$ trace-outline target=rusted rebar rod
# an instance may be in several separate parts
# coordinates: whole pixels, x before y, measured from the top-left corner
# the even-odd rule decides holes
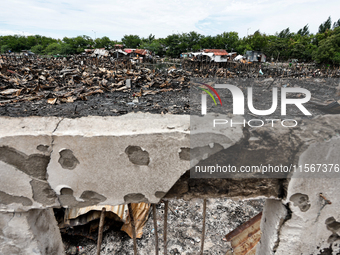
[[[106,208],[104,207],[103,206],[100,218],[98,233],[97,248],[97,255],[100,255],[101,246],[102,242],[103,230],[104,225],[105,217]]]
[[[167,226],[168,210],[168,201],[166,200],[163,202],[165,203],[164,216],[164,255],[167,255]]]
[[[206,205],[207,201],[208,200],[204,199],[203,204],[203,224],[202,229],[201,244],[201,248],[200,255],[203,255],[204,247],[205,235],[205,231],[206,215]]]
[[[157,224],[157,217],[156,208],[156,204],[152,204],[153,210],[153,218],[154,226],[155,242],[155,254],[158,255],[159,248],[158,245],[158,239]]]
[[[133,238],[134,251],[134,255],[137,255],[137,250],[136,233],[135,223],[134,220],[132,207],[130,202],[128,205],[129,214],[131,223]]]

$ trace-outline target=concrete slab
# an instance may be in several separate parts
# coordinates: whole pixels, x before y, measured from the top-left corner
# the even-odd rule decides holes
[[[0,201],[4,201],[0,207],[3,211],[26,210],[33,208],[58,207],[79,207],[98,204],[113,205],[134,202],[146,202],[157,203],[170,189],[175,183],[190,167],[190,149],[194,146],[204,146],[209,148],[209,144],[212,140],[202,141],[198,144],[190,144],[190,129],[194,129],[197,135],[204,134],[212,137],[215,142],[219,144],[218,148],[209,152],[210,155],[233,145],[243,137],[242,127],[229,130],[221,128],[212,131],[207,135],[205,125],[190,125],[190,116],[172,115],[156,115],[145,113],[132,113],[118,117],[85,117],[77,119],[45,118],[4,118],[5,127],[0,128],[0,173],[6,183],[0,187]],[[21,188],[15,188],[15,183],[19,183]],[[203,152],[200,158],[204,157]]]

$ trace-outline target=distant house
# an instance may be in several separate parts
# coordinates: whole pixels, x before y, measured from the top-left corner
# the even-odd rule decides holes
[[[202,55],[206,55],[210,57],[212,61],[217,62],[227,62],[228,60],[228,54],[226,50],[222,49],[204,49]]]
[[[223,62],[227,62],[229,56],[225,49],[206,49],[200,52],[197,52],[181,53],[180,57],[183,58],[193,58],[194,60],[205,61]]]
[[[250,62],[266,62],[266,57],[262,52],[258,51],[247,51],[245,55],[246,59]]]

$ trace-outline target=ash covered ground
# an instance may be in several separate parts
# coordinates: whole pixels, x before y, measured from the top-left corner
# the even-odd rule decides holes
[[[112,61],[106,58],[102,58],[95,60],[81,56],[75,56],[68,59],[16,59],[3,57],[0,61],[0,116],[22,117],[33,116],[54,116],[70,118],[76,118],[86,116],[117,116],[132,112],[144,112],[168,114],[200,114],[200,100],[190,96],[197,86],[193,83],[197,80],[207,83],[233,84],[240,88],[247,99],[247,87],[253,87],[254,105],[256,109],[269,109],[272,104],[272,88],[277,87],[279,91],[279,106],[281,88],[300,87],[307,89],[311,92],[313,98],[322,102],[329,100],[337,101],[340,97],[339,79],[340,71],[336,69],[332,70],[327,69],[321,70],[314,66],[306,65],[295,66],[270,64],[244,64],[228,62],[221,66],[213,63],[202,64],[198,63],[188,63],[168,65],[163,64],[132,64],[128,61]],[[213,101],[209,100],[208,110],[230,115],[232,111],[231,93],[227,91],[220,94],[225,106],[221,107],[213,107]],[[286,118],[305,118],[301,111],[294,106],[288,106]],[[326,113],[310,103],[308,107],[313,116]],[[270,117],[275,118],[281,118],[280,105]],[[246,107],[245,118],[250,119],[254,118]],[[293,95],[293,97],[303,98],[304,95]],[[260,70],[264,75],[259,75]]]
[[[264,199],[243,200],[235,200],[224,198],[222,199],[208,199],[207,205],[206,222],[206,236],[204,246],[204,254],[211,255],[220,254],[224,254],[231,248],[228,242],[223,239],[228,233],[263,210]],[[175,211],[176,215],[170,210],[168,212],[168,254],[175,255],[190,255],[199,253],[201,244],[202,223],[203,199],[193,199],[189,201],[179,200],[173,200],[169,201],[169,206]],[[129,255],[133,255],[133,241],[126,233],[115,229],[110,229],[104,232],[101,254],[106,255],[112,254]],[[64,244],[66,248],[67,254],[84,254],[92,255],[96,254],[96,242],[85,238],[77,238],[73,236],[63,235]],[[155,254],[155,245],[153,221],[153,215],[151,211],[148,220],[143,230],[143,235],[141,239],[137,239],[138,250],[138,254],[144,255]],[[164,231],[163,227],[164,221],[164,204],[160,202],[157,206],[158,229],[159,245],[159,254],[163,254],[163,237]],[[76,250],[76,246],[82,246],[83,250],[82,253],[71,253]]]

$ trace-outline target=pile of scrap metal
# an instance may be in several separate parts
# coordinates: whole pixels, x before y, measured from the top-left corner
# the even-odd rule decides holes
[[[100,217],[102,212],[102,208],[106,208],[105,217],[105,224],[104,231],[110,228],[110,226],[119,226],[121,230],[127,233],[132,239],[133,235],[130,216],[128,210],[128,205],[123,205],[113,206],[106,205],[102,206],[91,206],[80,208],[67,208],[64,212],[64,214],[57,214],[56,216],[61,233],[72,235],[80,235],[95,240],[97,235]],[[132,203],[133,217],[135,224],[137,238],[141,238],[143,233],[143,228],[147,221],[150,210],[150,204],[145,203]]]
[[[226,255],[256,255],[256,244],[260,241],[262,233],[260,229],[260,225],[262,216],[262,212],[257,215],[241,225],[231,232],[225,236],[226,241],[231,242],[232,251],[228,251]]]
[[[246,59],[250,62],[266,62],[266,57],[262,52],[258,51],[247,51],[245,55]]]
[[[121,58],[119,59],[126,58],[127,58],[128,53],[119,48],[111,50],[107,50],[105,48],[101,48],[97,49],[85,49],[83,53],[91,57],[98,57],[96,58],[104,57]]]
[[[117,59],[130,59],[136,62],[140,62],[140,63],[153,60],[152,52],[148,50],[144,49],[123,49],[117,45],[114,49],[108,50],[104,48],[92,49],[85,49],[83,53],[91,57],[98,57],[96,58],[105,57],[109,57]]]

